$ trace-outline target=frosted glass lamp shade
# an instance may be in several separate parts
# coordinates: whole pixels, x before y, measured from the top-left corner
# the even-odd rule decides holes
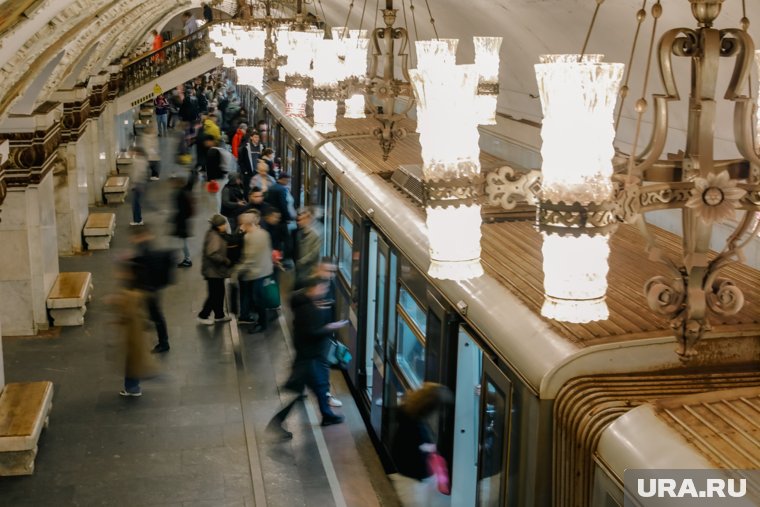
[[[366,103],[364,95],[360,93],[357,93],[352,95],[345,100],[345,110],[344,117],[350,119],[362,119],[366,117],[365,110]]]
[[[479,75],[479,84],[477,106],[478,123],[482,125],[492,125],[497,123],[495,115],[499,90],[499,70],[500,58],[499,54],[502,41],[502,37],[473,37],[475,52],[475,62]]]
[[[565,322],[582,323],[608,319],[609,313],[605,299],[607,288],[608,258],[609,254],[608,237],[603,235],[590,236],[584,235],[577,237],[543,233],[543,244],[542,248],[545,298],[541,313],[545,317]]]
[[[458,182],[469,187],[472,181],[480,176],[479,145],[479,136],[475,114],[475,98],[477,87],[477,72],[474,66],[456,66],[451,59],[444,59],[442,63],[410,71],[410,76],[418,103],[418,121],[423,162],[423,176],[428,190],[446,182]],[[480,262],[480,249],[481,225],[480,206],[475,202],[447,202],[447,198],[429,198],[426,209],[429,245],[431,263],[428,273],[435,278],[459,280],[480,276],[483,272]],[[456,122],[448,121],[453,117],[457,118]]]
[[[290,117],[302,118],[306,116],[306,108],[308,92],[307,88],[293,87],[286,88],[285,96],[286,114]]]
[[[603,63],[601,55],[544,55],[535,67],[544,118],[542,124],[542,163],[541,205],[547,207],[561,203],[589,206],[608,203],[614,196],[612,181],[614,148],[614,110],[624,70],[623,64]],[[545,303],[541,314],[547,317],[570,322],[586,322],[609,318],[604,298],[606,293],[609,247],[606,233],[564,233],[554,224],[553,232],[543,234],[543,258]]]

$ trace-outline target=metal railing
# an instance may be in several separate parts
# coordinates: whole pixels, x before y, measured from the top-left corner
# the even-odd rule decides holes
[[[156,77],[166,73],[209,52],[210,48],[209,28],[211,24],[206,24],[194,33],[171,40],[160,49],[154,50],[143,54],[132,60],[125,62],[121,71],[122,75],[120,93],[126,93],[148,83]]]

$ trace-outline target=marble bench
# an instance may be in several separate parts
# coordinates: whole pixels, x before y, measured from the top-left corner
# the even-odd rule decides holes
[[[89,250],[105,250],[110,248],[110,243],[115,231],[115,213],[91,213],[88,217],[83,229],[83,234]]]
[[[13,383],[5,385],[0,395],[0,476],[31,475],[34,471],[34,462],[37,452],[37,445],[42,429],[48,427],[49,413],[52,407],[53,384],[48,381],[25,383]]]
[[[47,298],[47,307],[52,318],[55,326],[75,326],[83,324],[86,311],[86,303],[90,301],[92,288],[92,275],[88,272],[67,272],[59,274]]]
[[[125,202],[127,193],[129,186],[129,177],[125,176],[112,176],[107,179],[103,188],[105,199],[108,204],[122,203]]]
[[[126,174],[131,167],[133,160],[133,155],[128,152],[122,152],[117,155],[116,160],[116,174]]]

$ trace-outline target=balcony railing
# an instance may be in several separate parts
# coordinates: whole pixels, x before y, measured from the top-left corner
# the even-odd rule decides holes
[[[205,54],[210,51],[209,24],[206,24],[194,33],[171,40],[160,49],[151,51],[125,63],[122,69],[121,94],[128,92],[148,83],[156,77],[166,73]]]

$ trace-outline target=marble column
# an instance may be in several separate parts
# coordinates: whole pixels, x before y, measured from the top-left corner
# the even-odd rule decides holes
[[[85,133],[89,120],[89,98],[86,88],[81,87],[68,90],[60,90],[53,94],[53,99],[64,103],[61,136],[61,143],[59,147],[59,170],[54,170],[55,204],[59,255],[71,255],[83,251],[82,230],[88,216],[89,195],[87,178],[89,166],[92,162]]]
[[[117,135],[118,123],[116,103],[121,84],[121,65],[112,65],[108,67],[109,76],[108,93],[108,105],[107,109],[101,116],[104,121],[104,125],[103,132],[105,137],[106,157],[106,164],[110,174],[116,174],[116,160],[118,156],[119,148],[117,142]]]
[[[105,142],[100,119],[105,110],[107,105],[108,85],[109,77],[106,72],[90,78],[88,85],[90,92],[89,100],[90,104],[90,120],[85,133],[85,141],[90,159],[90,164],[88,168],[87,180],[89,197],[89,204],[94,205],[103,205],[103,199],[102,188],[110,172],[107,166],[107,154],[104,146]]]
[[[53,168],[58,162],[58,149],[60,141],[62,104],[46,101],[29,116],[10,116],[0,127],[0,137],[9,141],[10,154],[5,176],[8,190],[3,206],[3,215],[0,224],[0,285],[0,318],[5,336],[32,335],[49,326],[46,305],[47,296],[59,272]]]
[[[9,156],[9,146],[10,144],[8,140],[0,141],[0,222],[2,218],[1,213],[6,193],[5,178],[4,180],[5,170],[5,164],[7,163]],[[0,390],[2,390],[5,384],[3,355],[2,348],[2,318],[0,318]]]

